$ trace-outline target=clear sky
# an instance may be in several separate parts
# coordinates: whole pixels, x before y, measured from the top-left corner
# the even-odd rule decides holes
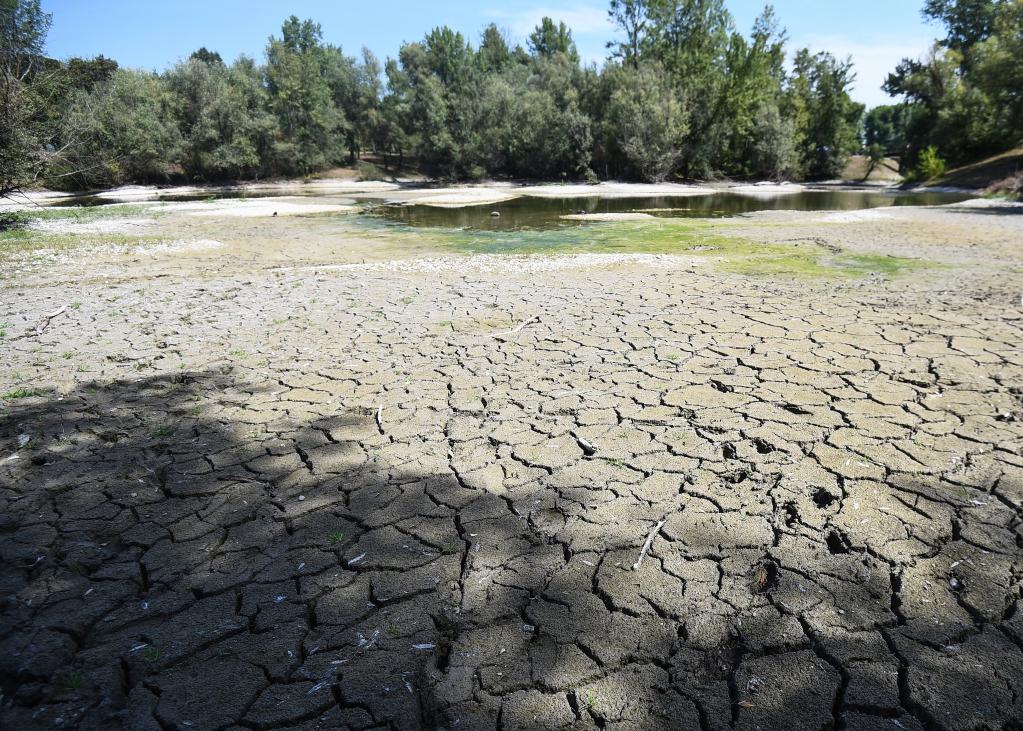
[[[228,62],[243,53],[260,59],[268,36],[278,32],[285,16],[293,14],[321,22],[325,39],[354,56],[364,44],[382,59],[395,55],[402,42],[420,40],[430,28],[446,24],[466,35],[475,44],[483,27],[492,21],[521,42],[544,14],[564,21],[572,27],[581,54],[586,61],[602,61],[606,41],[613,36],[605,0],[460,0],[437,2],[418,0],[290,0],[286,3],[270,0],[43,0],[43,8],[54,16],[46,51],[55,58],[104,54],[127,66],[162,70],[202,46],[218,51]],[[889,101],[879,87],[888,73],[903,56],[921,56],[941,29],[924,22],[919,12],[924,0],[773,0],[777,15],[788,31],[792,48],[804,46],[853,57],[858,75],[853,97],[871,106]],[[764,5],[764,0],[726,0],[740,28],[746,33]]]

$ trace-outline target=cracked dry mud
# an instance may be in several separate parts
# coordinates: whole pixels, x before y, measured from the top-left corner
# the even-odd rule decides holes
[[[6,292],[5,387],[28,389],[0,410],[0,607],[3,728],[254,729],[288,728],[933,729],[1019,728],[1023,705],[1021,340],[1023,320],[1012,278],[942,269],[869,284],[768,279],[635,265],[534,273],[245,271],[149,278],[138,264],[133,277],[50,282]],[[9,338],[41,314],[78,299],[39,336]]]

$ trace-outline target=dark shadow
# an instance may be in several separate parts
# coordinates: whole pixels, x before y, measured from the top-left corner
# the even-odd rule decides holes
[[[1006,215],[1010,216],[1023,214],[1023,205],[1006,202],[999,202],[983,207],[967,207],[945,206],[941,209],[955,213],[976,213],[990,215]]]
[[[433,439],[425,427],[377,420],[374,412],[340,409],[335,416],[307,416],[310,404],[238,381],[229,369],[89,384],[68,395],[43,394],[11,402],[0,417],[2,639],[0,645],[3,728],[167,729],[384,728],[1011,728],[1023,714],[1020,595],[1020,486],[1008,472],[978,482],[887,478],[892,497],[861,523],[861,484],[827,475],[797,482],[783,480],[788,455],[763,438],[700,456],[713,470],[690,471],[682,449],[672,470],[651,470],[641,459],[582,458],[567,435],[555,452],[559,467],[504,453],[466,420]],[[915,536],[883,521],[899,510],[914,511],[940,530]]]

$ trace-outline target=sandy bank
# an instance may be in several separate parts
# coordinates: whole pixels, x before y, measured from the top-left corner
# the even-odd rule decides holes
[[[321,213],[347,213],[357,210],[355,206],[342,203],[313,203],[302,197],[261,198],[252,200],[240,199],[224,199],[215,201],[179,203],[171,202],[164,204],[159,210],[181,212],[189,216],[210,217],[246,218],[305,215]]]
[[[687,196],[712,194],[717,191],[710,187],[667,183],[657,184],[625,183],[619,182],[603,182],[597,185],[581,184],[549,184],[523,187],[516,189],[519,194],[533,197],[548,198],[564,198],[587,197],[616,198],[670,196]]]
[[[942,207],[947,208],[984,210],[985,209],[1010,209],[1023,210],[1023,202],[1017,202],[994,198],[975,198],[947,205]]]
[[[619,212],[615,213],[588,213],[570,214],[559,216],[564,220],[589,221],[607,221],[605,222],[618,221],[646,220],[655,217],[647,213],[639,212]]]
[[[726,188],[724,191],[733,194],[757,198],[766,199],[792,195],[801,193],[807,190],[806,186],[790,183],[759,183],[747,185],[739,185]]]
[[[446,208],[452,208],[493,204],[502,202],[519,197],[516,193],[507,188],[497,188],[489,186],[483,187],[459,187],[435,189],[424,189],[412,192],[404,196],[388,198],[393,202],[397,202]]]

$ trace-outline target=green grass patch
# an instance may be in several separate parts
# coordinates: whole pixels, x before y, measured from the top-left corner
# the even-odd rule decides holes
[[[150,214],[153,207],[127,204],[117,204],[115,205],[93,206],[68,206],[46,207],[28,209],[23,212],[29,220],[68,220],[74,222],[87,222],[101,219],[137,217]]]
[[[42,392],[36,389],[22,388],[13,389],[3,393],[1,398],[4,400],[15,400],[34,397],[42,395]]]
[[[171,423],[161,423],[151,430],[151,436],[155,438],[159,438],[171,436],[175,433],[176,429],[175,425]]]
[[[728,260],[721,264],[724,270],[749,276],[784,276],[814,278],[861,278],[875,274],[892,277],[935,265],[920,260],[878,255],[842,254],[805,252],[778,254],[755,254],[747,257]]]
[[[22,261],[32,261],[35,256],[44,257],[48,255],[69,253],[77,249],[91,246],[105,248],[124,248],[156,245],[171,240],[164,237],[147,237],[143,238],[130,234],[94,233],[83,234],[50,232],[27,229],[15,229],[0,232],[0,263],[13,260]]]
[[[720,221],[703,219],[657,219],[653,220],[591,223],[541,230],[481,230],[416,227],[395,223],[378,224],[368,221],[365,233],[407,249],[443,251],[466,254],[506,254],[510,255],[598,253],[638,253],[682,255],[709,259],[717,269],[752,276],[787,276],[817,278],[854,278],[878,274],[891,277],[932,265],[924,261],[880,255],[837,253],[813,243],[786,244],[757,242],[724,233]],[[744,228],[757,225],[744,222]]]

